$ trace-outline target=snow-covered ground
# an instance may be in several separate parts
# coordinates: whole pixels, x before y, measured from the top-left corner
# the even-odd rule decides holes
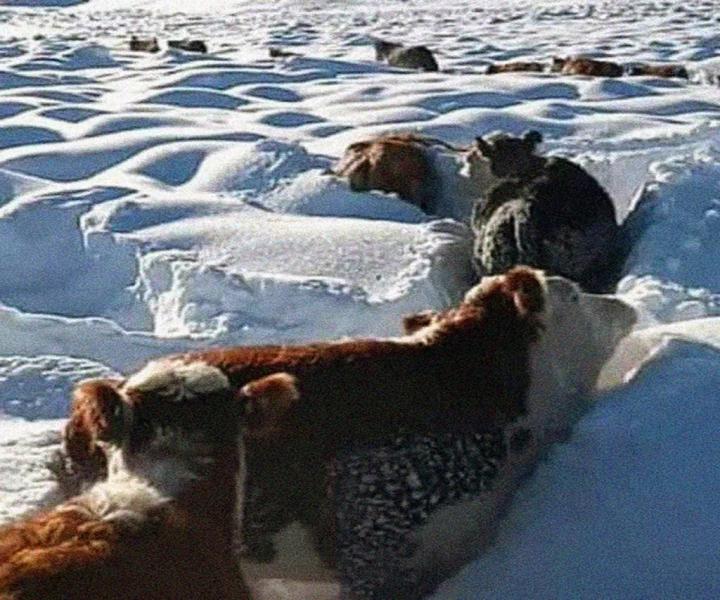
[[[517,133],[533,127],[545,135],[544,149],[580,160],[611,192],[621,219],[630,214],[641,224],[618,293],[640,309],[641,322],[603,374],[602,386],[616,388],[602,394],[569,443],[557,448],[518,496],[493,547],[440,590],[436,600],[504,598],[714,598],[720,595],[719,515],[714,506],[720,487],[717,386],[720,363],[720,158],[720,38],[716,3],[707,0],[428,2],[423,0],[264,2],[210,0],[185,4],[163,0],[10,0],[0,12],[0,522],[53,499],[53,485],[42,465],[56,447],[72,383],[80,378],[135,368],[149,357],[194,346],[398,333],[401,315],[414,310],[447,306],[458,299],[471,279],[469,229],[457,221],[449,198],[435,220],[414,207],[380,193],[357,194],[323,172],[350,142],[386,130],[414,130],[460,144],[498,128]],[[692,80],[561,77],[550,74],[482,75],[488,61],[540,59],[575,53],[624,61],[666,61],[686,63]],[[370,35],[426,44],[437,51],[441,73],[405,73],[373,62]],[[130,53],[125,46],[131,32],[167,39],[196,36],[209,42],[206,56],[163,50],[156,55]],[[303,56],[271,60],[268,46],[284,46]]]

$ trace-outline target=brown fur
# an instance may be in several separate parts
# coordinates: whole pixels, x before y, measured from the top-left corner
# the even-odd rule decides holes
[[[539,62],[523,61],[515,61],[511,62],[490,64],[487,69],[487,74],[493,74],[513,72],[543,72],[545,69],[545,65]]]
[[[70,417],[64,432],[64,446],[75,473],[81,476],[84,472],[91,473],[105,464],[105,455],[99,442],[115,437],[113,411],[117,398],[116,390],[122,380],[104,379],[106,380],[91,380],[79,383],[73,391]]]
[[[229,378],[232,388],[252,397],[258,386],[248,383],[281,370],[294,376],[301,399],[293,401],[294,391],[285,392],[286,413],[274,421],[269,438],[260,430],[245,432],[247,484],[259,493],[253,501],[248,500],[244,515],[261,523],[243,534],[247,552],[261,561],[273,556],[265,541],[269,533],[297,520],[309,526],[325,559],[331,564],[334,545],[331,479],[327,459],[346,444],[371,442],[406,428],[418,431],[482,431],[515,419],[525,413],[525,398],[529,383],[529,350],[539,331],[538,311],[543,308],[544,294],[535,272],[519,267],[502,276],[487,279],[468,294],[468,300],[448,311],[424,313],[407,319],[405,326],[415,334],[410,338],[362,339],[291,346],[269,346],[221,348],[169,357],[169,360],[201,361],[221,369]]]
[[[240,400],[233,402],[230,390],[210,393],[205,398],[177,401],[158,395],[125,389],[114,379],[82,382],[75,391],[73,414],[66,430],[66,446],[73,447],[72,459],[82,461],[81,450],[87,451],[94,461],[103,448],[92,448],[92,442],[114,436],[115,447],[122,447],[123,469],[137,474],[164,497],[167,480],[179,467],[161,468],[157,487],[152,478],[155,472],[147,466],[164,462],[168,449],[157,451],[145,428],[150,415],[163,423],[162,408],[169,404],[179,415],[180,430],[196,441],[201,436],[202,459],[194,468],[195,477],[168,484],[178,489],[172,498],[147,502],[116,500],[126,512],[107,511],[98,490],[121,490],[136,499],[142,497],[144,488],[133,479],[112,478],[110,488],[103,483],[55,508],[0,529],[0,599],[5,600],[198,600],[202,599],[251,600],[233,553],[235,482],[239,467],[238,442]],[[258,431],[267,433],[297,396],[294,380],[287,374],[274,374],[259,382],[250,382],[239,394]],[[179,465],[192,464],[193,456],[178,455]]]
[[[209,51],[205,42],[201,40],[189,40],[185,39],[183,40],[168,40],[168,47],[183,50],[189,52],[203,53],[204,54]]]
[[[610,77],[620,77],[623,73],[623,67],[617,63],[581,57],[560,58],[554,57],[552,65],[552,71],[561,73],[565,75],[580,75]]]
[[[529,379],[528,353],[539,327],[536,314],[542,307],[541,287],[533,271],[518,267],[503,276],[490,280],[475,292],[476,298],[441,313],[423,313],[410,318],[433,327],[426,336],[415,339],[362,339],[291,346],[269,346],[221,348],[169,357],[189,362],[201,361],[221,369],[238,391],[250,382],[279,371],[288,372],[295,377],[302,400],[290,403],[282,423],[275,423],[286,435],[306,439],[328,452],[347,440],[378,438],[401,427],[423,430],[456,429],[474,430],[499,421],[511,421],[524,413],[524,398]],[[76,401],[65,435],[75,436],[78,422],[92,428],[99,422],[80,414],[89,407]],[[244,387],[245,394],[254,387]],[[413,324],[412,330],[422,335]]]
[[[269,560],[274,550],[266,544],[270,534],[297,520],[311,530],[317,549],[327,564],[333,565],[335,545],[332,472],[328,461],[341,447],[385,438],[402,428],[423,431],[481,431],[520,416],[525,410],[524,400],[529,383],[529,348],[538,333],[537,313],[543,302],[542,288],[532,272],[518,269],[485,284],[475,300],[432,316],[428,332],[416,331],[417,340],[356,340],[295,346],[242,347],[212,350],[184,356],[186,360],[200,359],[218,367],[229,376],[234,387],[278,369],[295,375],[301,399],[292,406],[282,429],[283,441],[246,436],[247,482],[260,495],[246,506],[243,539],[247,554],[258,560]]]
[[[428,310],[415,314],[408,315],[403,318],[403,329],[406,335],[410,335],[431,324],[433,320],[438,314],[436,311]]]
[[[268,438],[279,433],[285,415],[299,399],[299,395],[296,378],[287,373],[277,373],[249,383],[242,387],[239,393],[242,398],[246,399],[246,417],[245,430],[248,435],[257,438]]]
[[[499,421],[511,421],[524,413],[524,399],[529,377],[527,360],[530,343],[536,338],[538,325],[535,316],[542,306],[542,288],[532,271],[516,269],[492,283],[474,303],[463,303],[457,308],[436,314],[431,325],[437,329],[428,342],[381,339],[354,340],[293,346],[268,346],[213,349],[181,356],[185,361],[201,360],[222,370],[236,387],[275,371],[285,371],[296,376],[301,399],[290,407],[286,417],[285,434],[309,439],[329,451],[347,440],[381,437],[403,426],[423,430],[456,429],[476,430]]]
[[[679,78],[688,79],[688,73],[686,68],[680,64],[664,64],[660,65],[640,64],[629,66],[628,73],[629,76],[651,76],[665,78]]]
[[[85,600],[93,598],[107,600],[177,600],[211,598],[234,600],[250,600],[249,595],[231,556],[231,545],[223,543],[224,531],[201,514],[192,513],[175,503],[158,507],[145,516],[146,520],[140,524],[104,520],[86,512],[81,496],[45,513],[0,529],[0,598],[16,600]]]
[[[411,134],[397,134],[377,137],[371,140],[359,142],[350,145],[335,170],[336,175],[348,178],[352,191],[378,190],[397,193],[399,197],[418,206],[424,210],[429,210],[434,185],[431,162],[426,149],[427,144],[423,139]]]

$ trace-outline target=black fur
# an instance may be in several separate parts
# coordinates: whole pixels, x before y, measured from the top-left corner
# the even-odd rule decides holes
[[[579,166],[565,158],[540,156],[534,152],[542,137],[538,132],[530,131],[521,138],[503,134],[477,140],[477,150],[490,161],[493,174],[501,179],[475,207],[472,222],[475,235],[474,262],[480,275],[501,273],[518,264],[524,264],[562,275],[576,281],[587,291],[607,291],[607,271],[613,270],[616,259],[619,231],[612,202],[608,194],[592,176]]]
[[[207,46],[203,40],[169,40],[167,45],[171,48],[178,49],[189,52],[203,53],[203,54],[208,52]]]
[[[374,45],[377,61],[386,61],[389,65],[402,68],[413,69],[434,72],[439,70],[438,64],[431,51],[425,46],[403,46],[399,44],[382,40],[375,40]]]
[[[508,432],[498,427],[484,432],[421,434],[403,433],[374,444],[346,447],[333,459],[318,458],[312,474],[305,468],[288,477],[285,470],[281,493],[290,495],[303,502],[302,514],[286,515],[272,497],[266,495],[249,472],[246,484],[246,501],[243,528],[244,554],[262,562],[271,560],[276,553],[271,537],[295,519],[311,527],[319,553],[325,563],[337,568],[343,600],[396,600],[417,599],[431,592],[439,582],[432,573],[415,571],[407,565],[415,551],[413,536],[440,510],[470,500],[482,501],[484,493],[493,489],[494,481],[505,463],[512,443],[514,453],[524,451],[530,434],[526,430],[508,439]],[[274,457],[294,465],[293,455],[296,449],[289,448]],[[308,489],[322,490],[325,495],[306,502]],[[262,469],[273,469],[268,462]]]

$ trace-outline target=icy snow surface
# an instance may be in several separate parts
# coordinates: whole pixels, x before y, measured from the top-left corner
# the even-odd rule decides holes
[[[603,373],[597,408],[582,421],[571,441],[553,452],[514,502],[495,545],[438,592],[437,600],[487,598],[711,598],[720,595],[717,499],[719,488],[717,374],[720,339],[720,40],[716,4],[708,0],[427,2],[420,0],[374,2],[209,0],[184,4],[160,0],[10,0],[0,8],[0,482],[0,522],[53,499],[53,485],[43,465],[56,446],[74,380],[136,368],[153,355],[212,344],[296,341],[351,335],[397,334],[403,313],[454,304],[472,280],[469,233],[452,198],[444,198],[437,219],[385,193],[355,193],[324,172],[350,143],[383,131],[414,130],[461,145],[497,128],[517,133],[536,127],[545,137],[544,150],[578,159],[609,189],[622,220],[629,218],[637,237],[617,292],[638,308],[642,320]],[[618,61],[683,62],[692,79],[562,77],[551,74],[482,75],[488,61],[540,60],[578,52]],[[437,51],[441,73],[410,73],[374,63],[369,35],[426,44]],[[209,42],[208,56],[163,49],[155,55],[132,53],[125,47],[130,32],[167,39],[197,37]],[[268,46],[282,46],[302,56],[270,60]]]

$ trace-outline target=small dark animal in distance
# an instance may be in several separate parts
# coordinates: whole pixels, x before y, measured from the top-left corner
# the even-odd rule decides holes
[[[582,57],[571,57],[567,58],[553,57],[551,71],[567,75],[582,75],[608,77],[619,77],[623,75],[623,67],[617,63]]]
[[[662,65],[640,64],[634,64],[627,67],[627,75],[632,76],[651,76],[665,78],[676,78],[689,79],[688,70],[681,64],[666,64]]]
[[[493,74],[513,72],[542,72],[546,69],[543,63],[528,61],[512,61],[514,62],[498,63],[488,65],[486,73],[489,74]]]
[[[158,52],[160,48],[156,37],[148,38],[140,38],[135,35],[132,35],[129,44],[129,50],[137,52],[145,52],[154,53]]]
[[[269,56],[272,58],[281,58],[288,57],[301,56],[301,54],[290,51],[285,50],[279,47],[271,46],[269,49]]]
[[[203,54],[208,52],[207,46],[203,40],[168,40],[168,47],[181,50],[188,52],[203,53]]]
[[[383,40],[373,40],[377,61],[386,62],[391,66],[402,68],[419,70],[431,72],[435,72],[439,70],[438,64],[431,51],[425,46],[404,46],[400,44]]]

